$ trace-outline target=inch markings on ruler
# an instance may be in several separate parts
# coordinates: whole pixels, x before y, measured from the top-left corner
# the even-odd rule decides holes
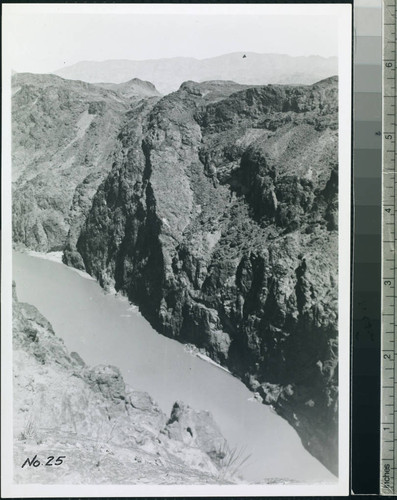
[[[396,0],[384,0],[383,7],[383,115],[382,176],[382,326],[382,356],[381,365],[382,369],[381,378],[382,383],[381,398],[381,452],[380,491],[382,495],[397,494],[397,351],[396,347],[397,315],[397,295],[396,291],[397,281],[396,239],[397,215],[396,133],[397,129],[396,124],[397,97],[396,84],[397,51],[396,34]]]

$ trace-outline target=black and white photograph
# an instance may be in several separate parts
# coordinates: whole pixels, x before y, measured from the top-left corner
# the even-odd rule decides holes
[[[2,303],[2,469],[4,497],[239,495],[344,495],[348,493],[350,256],[351,4],[3,4]]]

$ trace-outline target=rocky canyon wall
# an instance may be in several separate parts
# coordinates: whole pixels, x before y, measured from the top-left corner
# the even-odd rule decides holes
[[[310,86],[267,86],[245,87],[228,82],[184,83],[179,90],[160,99],[146,101],[127,114],[127,120],[118,137],[120,146],[109,175],[99,186],[77,240],[77,251],[86,270],[97,278],[103,286],[121,291],[140,307],[143,314],[159,332],[182,342],[193,343],[229,369],[255,391],[296,429],[305,447],[333,472],[337,474],[338,410],[338,268],[338,117],[337,78],[331,78]]]

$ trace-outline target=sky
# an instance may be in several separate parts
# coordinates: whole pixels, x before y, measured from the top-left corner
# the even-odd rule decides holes
[[[183,56],[202,59],[232,52],[280,53],[295,56],[321,55],[326,57],[338,55],[338,45],[337,5],[306,5],[287,4],[283,5],[265,5],[251,4],[232,6],[199,5],[189,9],[189,5],[173,5],[163,6],[130,4],[129,9],[122,5],[101,5],[23,4],[3,4],[3,54],[16,72],[50,72],[83,60],[101,61],[111,59],[156,59]]]

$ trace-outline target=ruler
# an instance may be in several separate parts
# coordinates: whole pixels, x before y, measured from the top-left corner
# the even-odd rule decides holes
[[[381,381],[382,385],[381,398],[381,453],[380,494],[385,495],[392,495],[397,494],[397,351],[396,347],[397,315],[397,278],[396,239],[397,217],[396,131],[396,67],[397,63],[396,54],[396,0],[384,0],[383,7],[383,132],[382,159],[382,249],[382,342]]]

